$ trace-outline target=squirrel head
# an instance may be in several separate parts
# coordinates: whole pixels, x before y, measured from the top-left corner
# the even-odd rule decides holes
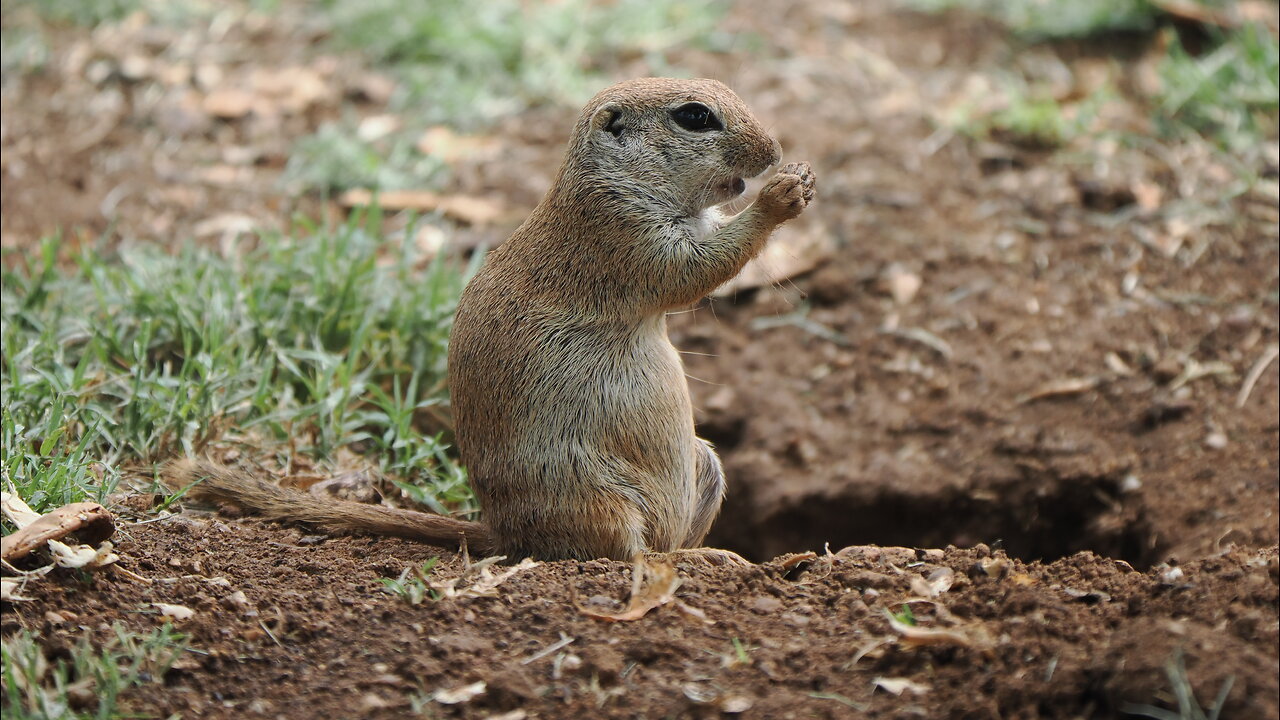
[[[735,93],[718,81],[707,79],[644,78],[623,82],[604,89],[587,104],[575,128],[559,184],[582,200],[590,197],[600,200],[602,209],[617,205],[622,212],[633,211],[637,200],[644,206],[640,210],[691,216],[740,196],[745,190],[745,178],[755,177],[781,160],[780,147]]]

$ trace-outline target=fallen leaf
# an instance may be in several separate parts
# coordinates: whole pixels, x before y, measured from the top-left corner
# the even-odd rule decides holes
[[[527,712],[521,709],[517,709],[508,712],[495,715],[488,716],[486,720],[525,720],[528,716]]]
[[[255,98],[251,92],[237,88],[218,88],[206,95],[202,103],[203,110],[210,115],[220,119],[229,120],[242,118],[248,115],[253,109]]]
[[[395,115],[386,114],[369,116],[361,120],[356,130],[357,137],[366,142],[374,142],[400,129],[402,123],[399,117]]]
[[[346,191],[338,199],[339,204],[346,208],[371,205],[376,198],[378,205],[384,209],[397,211],[406,210],[427,213],[438,211],[445,216],[462,223],[479,226],[491,224],[505,215],[505,207],[493,200],[463,195],[442,195],[428,190],[398,190],[381,192],[376,195],[369,190],[357,188]]]
[[[252,217],[241,213],[223,213],[201,221],[194,226],[193,233],[197,238],[214,235],[233,236],[248,234],[252,233],[261,223]],[[225,169],[229,173],[239,173],[239,171],[231,170],[231,166],[217,166],[217,168]]]
[[[1201,363],[1193,358],[1188,358],[1187,362],[1180,374],[1169,383],[1170,390],[1175,390],[1191,382],[1204,378],[1214,376],[1230,376],[1235,374],[1234,367],[1229,363],[1221,361],[1212,361],[1205,363]]]
[[[751,709],[754,705],[754,701],[751,697],[740,694],[729,694],[722,697],[719,703],[719,708],[722,713],[731,714],[739,714]]]
[[[33,520],[16,505],[22,500],[10,501],[7,497],[4,506],[7,515],[11,505],[26,520],[30,520],[26,525],[0,540],[0,557],[9,562],[19,559],[44,546],[51,540],[58,540],[74,532],[82,542],[94,544],[104,541],[114,533],[114,522],[111,514],[101,504],[90,502],[73,503],[59,508]]]
[[[918,275],[909,271],[897,263],[892,263],[886,270],[883,277],[885,285],[894,301],[900,305],[906,305],[912,301],[922,286],[922,278]]]
[[[441,599],[463,598],[498,597],[497,587],[520,572],[535,567],[540,563],[527,558],[517,565],[511,567],[496,575],[490,567],[506,557],[498,556],[480,561],[469,571],[457,577],[443,580],[428,579],[428,586],[440,595]]]
[[[1082,394],[1098,387],[1101,381],[1099,377],[1086,377],[1082,378],[1068,378],[1051,381],[1028,393],[1017,398],[1017,403],[1023,404],[1037,400],[1049,398],[1056,398]]]
[[[1156,183],[1144,180],[1135,180],[1130,187],[1136,203],[1143,211],[1152,212],[1158,210],[1161,205],[1164,190]]]
[[[900,696],[907,691],[917,695],[926,693],[930,690],[929,686],[918,683],[906,678],[893,678],[877,677],[873,679],[873,687],[884,690],[896,696]]]
[[[633,621],[644,617],[650,610],[675,600],[674,594],[681,584],[682,580],[673,566],[662,563],[649,563],[640,557],[632,566],[632,590],[625,609],[617,613],[596,611],[577,605],[579,611],[591,618],[609,621]]]
[[[886,611],[885,614],[892,629],[900,635],[900,641],[907,645],[914,646],[941,645],[955,645],[968,648],[984,649],[990,645],[984,638],[980,638],[956,628],[933,628],[909,625],[905,624]]]
[[[932,333],[922,328],[916,327],[901,328],[893,327],[888,327],[880,330],[881,333],[901,338],[919,343],[933,350],[945,360],[949,360],[954,356],[954,351],[948,343]]]
[[[96,548],[83,544],[70,546],[57,540],[48,540],[47,545],[58,566],[76,569],[81,568],[94,569],[107,566],[119,560],[119,556],[112,552],[113,544],[106,540]]]
[[[195,612],[191,609],[181,605],[162,603],[151,603],[152,606],[159,610],[161,615],[172,619],[177,622],[182,622],[194,616]]]
[[[21,529],[40,519],[40,514],[32,510],[18,494],[4,491],[0,496],[0,507],[3,511],[4,516],[10,520],[17,528]]]
[[[485,681],[478,681],[471,684],[448,690],[442,690],[436,691],[433,695],[433,699],[442,704],[452,705],[466,702],[479,696],[486,692],[487,687]]]
[[[462,159],[473,156],[490,154],[496,152],[501,147],[496,138],[490,136],[460,135],[446,126],[435,126],[426,130],[416,144],[417,149],[424,154],[434,156],[449,164],[453,164]]]
[[[1104,361],[1109,370],[1119,375],[1128,377],[1133,375],[1133,370],[1115,352],[1108,352],[1104,357]]]
[[[955,573],[949,568],[943,567],[935,570],[927,578],[917,575],[913,576],[910,581],[912,591],[923,598],[933,598],[950,589],[954,581]]]
[[[0,581],[0,600],[7,602],[18,602],[31,601],[34,599],[19,594],[21,582],[14,580],[4,579]]]

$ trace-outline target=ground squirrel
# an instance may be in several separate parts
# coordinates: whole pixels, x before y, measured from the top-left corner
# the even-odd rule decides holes
[[[787,164],[771,177],[747,210],[728,218],[718,207],[745,193],[745,181],[781,161],[779,146],[732,91],[718,81],[647,78],[620,83],[603,90],[588,103],[574,129],[562,167],[547,195],[510,239],[493,251],[462,295],[450,341],[449,379],[458,448],[482,508],[481,522],[316,497],[289,490],[204,461],[178,461],[165,475],[172,486],[186,486],[201,478],[193,493],[228,500],[266,515],[336,529],[396,535],[451,545],[464,535],[472,549],[520,558],[630,559],[642,552],[665,552],[700,545],[719,510],[725,487],[720,461],[710,445],[696,436],[684,368],[666,333],[666,312],[693,304],[733,276],[761,250],[777,225],[798,215],[813,198],[814,176],[806,163]]]

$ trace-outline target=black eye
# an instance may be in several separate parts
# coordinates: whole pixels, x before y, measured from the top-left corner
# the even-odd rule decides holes
[[[681,106],[671,111],[671,117],[682,128],[692,131],[700,131],[723,130],[723,125],[718,117],[707,107],[700,103],[692,102]]]

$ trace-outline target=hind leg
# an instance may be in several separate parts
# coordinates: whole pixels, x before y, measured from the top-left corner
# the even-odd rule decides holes
[[[748,566],[752,564],[733,551],[707,547],[699,547],[707,534],[720,509],[725,493],[725,479],[721,462],[709,442],[698,438],[698,456],[696,464],[698,500],[690,530],[681,548],[667,554],[674,558],[698,560],[715,566],[735,565]]]
[[[682,546],[686,548],[700,546],[720,510],[725,493],[725,478],[721,462],[709,442],[698,438],[698,454],[695,466],[698,497],[692,524]]]

